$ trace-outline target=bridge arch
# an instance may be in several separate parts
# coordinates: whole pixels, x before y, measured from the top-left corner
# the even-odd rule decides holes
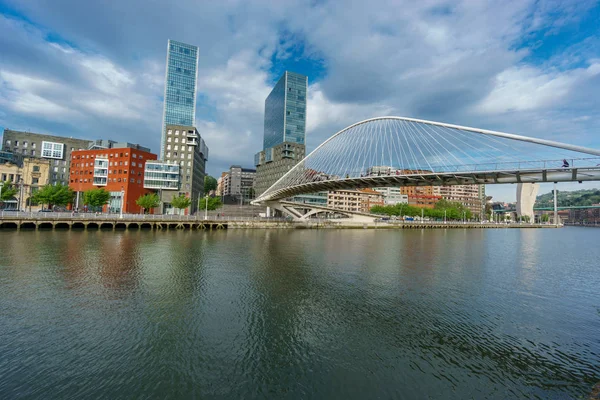
[[[344,128],[327,139],[257,198],[253,203],[263,203],[284,199],[299,194],[329,190],[386,186],[414,186],[564,181],[600,180],[600,150],[538,138],[438,122],[402,117],[387,116],[364,120]]]

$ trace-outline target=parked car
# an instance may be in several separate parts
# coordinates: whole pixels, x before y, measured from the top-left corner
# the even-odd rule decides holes
[[[38,210],[38,212],[53,212],[52,210],[48,209],[42,209]]]

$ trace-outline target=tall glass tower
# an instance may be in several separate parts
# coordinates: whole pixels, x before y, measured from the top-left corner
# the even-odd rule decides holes
[[[160,160],[164,159],[166,140],[166,125],[195,126],[196,96],[196,87],[198,60],[198,47],[169,39],[167,53],[165,83],[163,121],[161,139]]]
[[[292,72],[286,71],[279,80],[265,101],[264,133],[263,148],[265,150],[273,147],[284,142],[294,143],[304,145],[305,141],[306,112],[307,76]]]

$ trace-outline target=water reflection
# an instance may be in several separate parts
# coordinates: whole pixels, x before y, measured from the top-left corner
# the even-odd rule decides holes
[[[598,271],[592,266],[600,257],[595,230],[556,230],[321,231],[257,230],[206,232],[0,232],[0,369],[0,397],[49,397],[196,397],[447,398],[448,393],[461,398],[556,398],[581,396],[600,379]]]

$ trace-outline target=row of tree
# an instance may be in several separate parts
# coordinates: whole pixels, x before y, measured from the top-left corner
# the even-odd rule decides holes
[[[40,204],[49,208],[52,206],[65,206],[73,203],[74,193],[72,189],[65,185],[57,184],[59,185],[47,185],[41,188],[33,194],[30,200],[30,204]],[[110,201],[110,192],[102,188],[95,188],[83,192],[82,200],[82,204],[92,209],[100,209]],[[136,201],[137,205],[143,208],[144,212],[148,213],[153,208],[160,206],[160,200],[158,195],[154,193],[150,193],[139,197]],[[2,191],[0,197],[0,201],[6,201],[14,198],[18,190],[10,181],[2,186]],[[170,203],[175,208],[181,210],[188,208],[191,204],[191,199],[183,194],[172,199]],[[221,202],[219,198],[208,198],[208,210],[215,210],[221,206]],[[206,209],[206,200],[202,198],[199,205],[200,209]]]
[[[375,214],[404,217],[414,217],[423,215],[425,217],[441,220],[445,218],[448,220],[461,220],[464,218],[468,220],[472,218],[472,212],[462,204],[457,202],[453,202],[443,199],[435,204],[434,208],[424,208],[412,206],[405,204],[399,204],[387,206],[373,206],[370,211]]]

